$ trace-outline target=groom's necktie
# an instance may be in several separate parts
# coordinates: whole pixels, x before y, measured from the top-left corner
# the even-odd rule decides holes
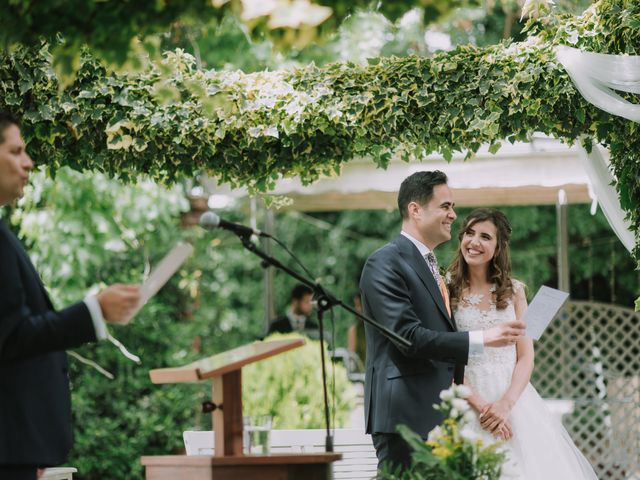
[[[438,285],[446,307],[450,317],[451,315],[451,311],[449,298],[448,291],[446,287],[445,283],[439,272],[437,260],[433,252],[428,252],[424,257],[435,280]]]

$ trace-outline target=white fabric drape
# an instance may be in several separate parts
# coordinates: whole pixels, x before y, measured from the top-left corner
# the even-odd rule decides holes
[[[640,56],[614,55],[586,52],[567,46],[557,46],[555,51],[558,58],[585,99],[604,111],[640,123],[640,104],[630,103],[613,90],[640,94]],[[634,236],[620,206],[617,194],[613,186],[615,180],[606,161],[598,147],[594,145],[591,154],[582,149],[581,161],[604,213],[610,225],[627,250],[631,251],[635,243]]]
[[[627,250],[631,252],[635,244],[634,236],[630,229],[630,224],[625,218],[624,213],[620,206],[617,193],[612,185],[614,178],[610,170],[608,162],[604,158],[598,145],[594,145],[590,154],[582,146],[580,158],[592,188],[603,211],[611,227],[614,231]]]
[[[631,103],[620,96],[614,90],[632,93],[640,94],[640,56],[614,55],[586,52],[568,46],[557,46],[555,50],[557,57],[565,68],[576,86],[585,99],[599,108],[609,113],[620,116],[636,122],[640,122],[640,104]]]

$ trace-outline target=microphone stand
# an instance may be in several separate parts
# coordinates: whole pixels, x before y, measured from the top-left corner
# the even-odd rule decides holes
[[[312,289],[317,300],[318,309],[317,314],[319,325],[319,334],[321,354],[322,381],[323,385],[326,434],[325,445],[326,452],[333,452],[333,441],[330,429],[329,411],[324,350],[323,317],[324,312],[335,306],[339,306],[376,328],[379,332],[390,340],[400,349],[410,348],[412,343],[374,320],[360,313],[325,290],[320,283],[316,283],[283,264],[274,257],[269,255],[250,240],[251,235],[234,232],[238,235],[244,247],[262,259],[261,265],[264,269],[272,265]]]

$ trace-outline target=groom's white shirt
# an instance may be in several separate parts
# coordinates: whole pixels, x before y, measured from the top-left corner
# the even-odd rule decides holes
[[[469,357],[478,356],[484,354],[484,340],[482,331],[476,330],[478,331],[469,331]],[[404,231],[401,231],[401,234],[411,241],[419,251],[422,257],[424,257],[432,251],[423,243]]]

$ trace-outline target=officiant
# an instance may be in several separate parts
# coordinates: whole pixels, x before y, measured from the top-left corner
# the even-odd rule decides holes
[[[0,479],[5,480],[35,480],[42,472],[44,468],[64,463],[72,444],[71,410],[67,360],[65,350],[107,337],[105,322],[126,323],[131,313],[139,302],[139,286],[118,284],[107,287],[99,293],[60,310],[53,306],[42,281],[21,244],[4,220],[0,218]],[[0,207],[11,203],[21,197],[34,164],[26,150],[18,119],[8,113],[0,111]]]

